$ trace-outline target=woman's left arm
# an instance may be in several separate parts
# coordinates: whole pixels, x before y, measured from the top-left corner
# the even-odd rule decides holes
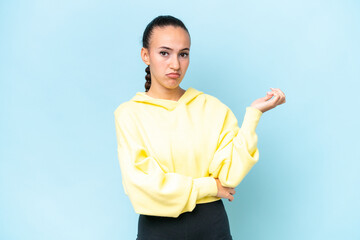
[[[214,156],[209,168],[209,175],[220,180],[222,186],[235,188],[243,179],[258,160],[259,158],[259,152],[257,146],[257,135],[255,131],[261,116],[263,112],[253,107],[247,107],[243,122],[241,128],[239,128],[237,119],[231,110],[227,107],[227,111],[222,129]]]
[[[267,93],[265,97],[257,99],[247,108],[241,128],[238,127],[238,122],[232,111],[227,107],[227,111],[217,147],[212,161],[209,167],[209,175],[220,180],[222,186],[235,188],[243,179],[254,165],[259,159],[259,151],[257,146],[258,138],[255,131],[261,116],[265,112],[281,104],[285,103],[285,94],[279,89],[271,87],[272,91]]]

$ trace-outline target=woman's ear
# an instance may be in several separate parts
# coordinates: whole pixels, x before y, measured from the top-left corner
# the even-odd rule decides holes
[[[141,53],[141,57],[143,61],[146,65],[150,65],[149,57],[149,53],[148,49],[147,49],[143,47],[142,46]]]

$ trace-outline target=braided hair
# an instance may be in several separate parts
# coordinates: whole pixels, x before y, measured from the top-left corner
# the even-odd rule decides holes
[[[149,49],[149,46],[150,38],[155,27],[162,27],[169,26],[180,27],[184,29],[189,35],[190,39],[190,35],[188,30],[184,24],[181,20],[170,15],[161,15],[155,18],[149,23],[144,31],[142,41],[143,47]],[[146,81],[145,86],[145,92],[148,92],[150,88],[151,84],[151,80],[150,65],[149,65],[145,68],[145,72],[147,73],[145,77]]]

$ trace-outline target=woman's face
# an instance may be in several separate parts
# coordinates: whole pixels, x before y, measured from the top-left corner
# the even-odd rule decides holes
[[[188,34],[182,27],[165,26],[167,27],[155,27],[150,38],[149,49],[142,48],[141,53],[142,58],[145,63],[150,66],[151,78],[151,87],[154,85],[160,85],[166,88],[173,89],[178,87],[184,77],[189,64],[190,39]],[[177,73],[180,75],[174,78],[167,75],[171,73]]]

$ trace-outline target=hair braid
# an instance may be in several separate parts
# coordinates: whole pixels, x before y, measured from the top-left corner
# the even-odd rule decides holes
[[[148,92],[149,88],[150,90],[151,83],[151,79],[150,68],[150,64],[147,68],[146,66],[145,72],[147,73],[145,77],[146,81],[145,86],[145,92]]]

